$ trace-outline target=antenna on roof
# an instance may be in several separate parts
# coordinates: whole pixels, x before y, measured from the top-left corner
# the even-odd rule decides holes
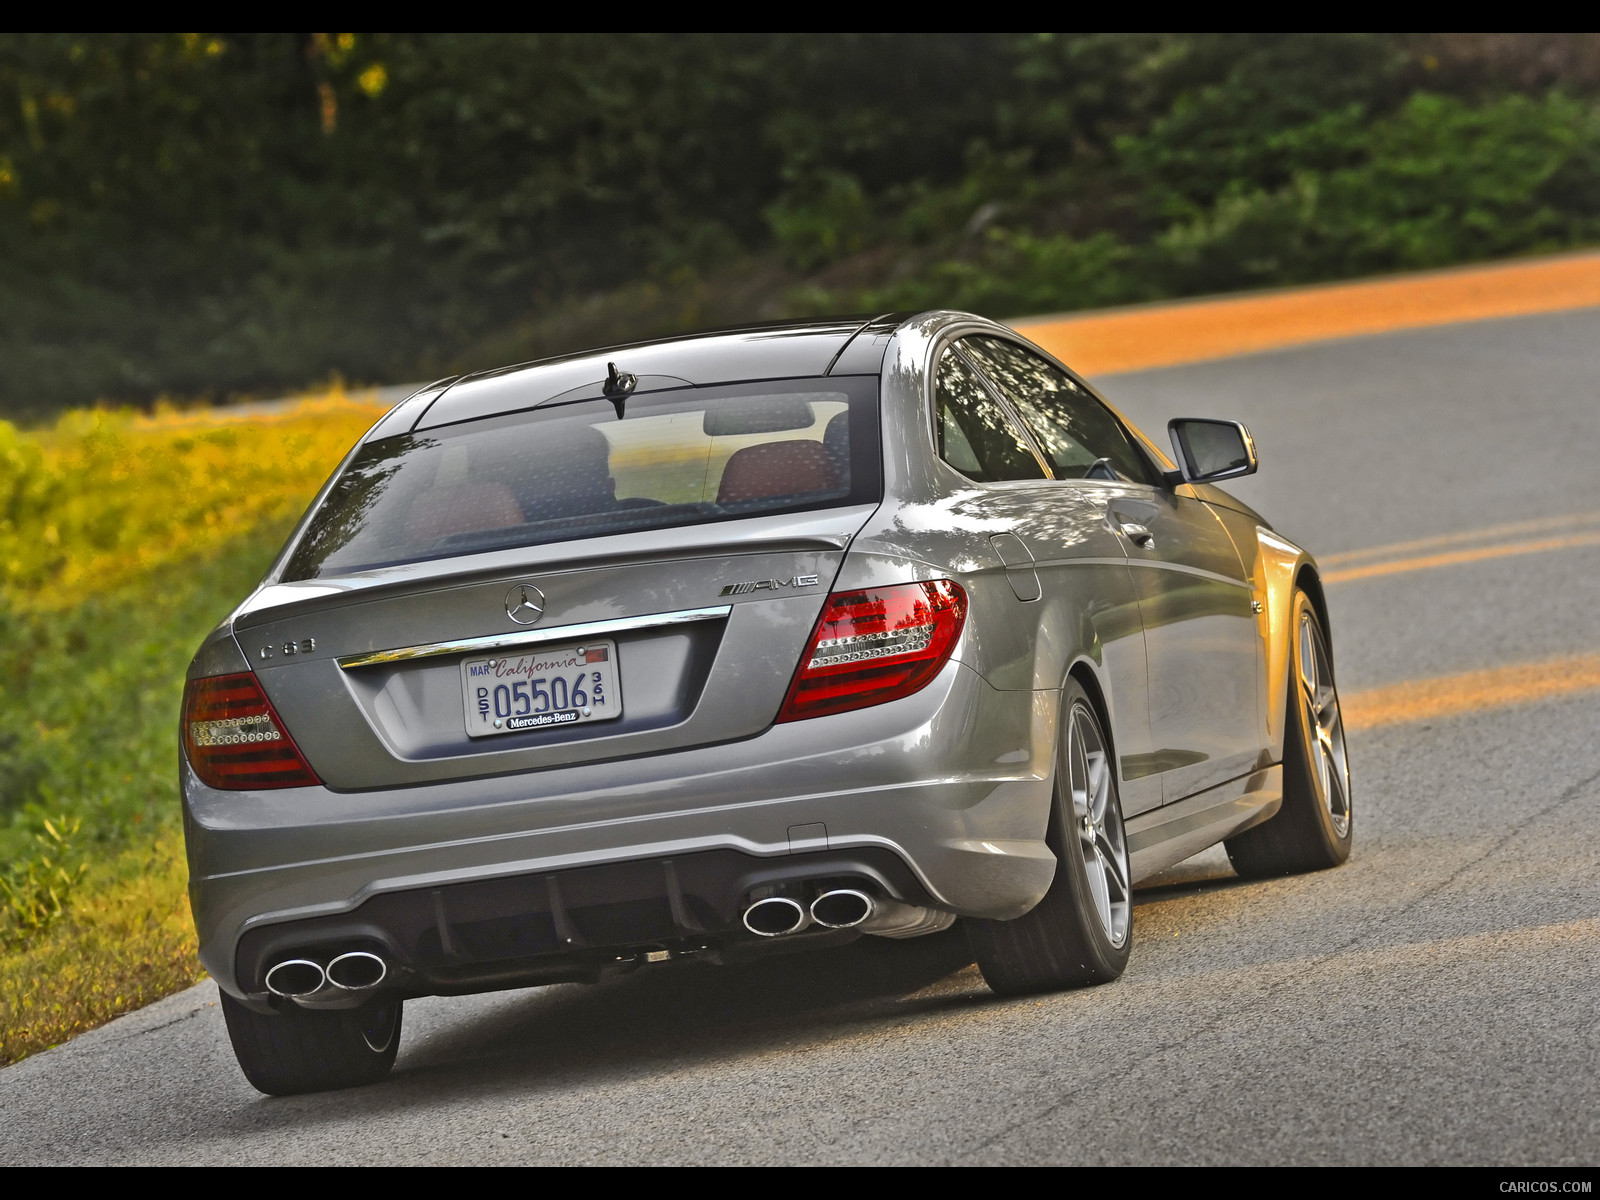
[[[608,376],[603,386],[603,394],[613,402],[618,420],[623,418],[627,398],[637,386],[637,377],[633,374],[619,371],[615,362],[608,362]]]

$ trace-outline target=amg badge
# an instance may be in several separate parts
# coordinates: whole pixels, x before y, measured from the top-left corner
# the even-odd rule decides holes
[[[774,590],[794,587],[803,588],[816,586],[819,581],[819,575],[799,575],[789,579],[769,579],[741,582],[723,586],[719,596],[741,595],[762,590]]]

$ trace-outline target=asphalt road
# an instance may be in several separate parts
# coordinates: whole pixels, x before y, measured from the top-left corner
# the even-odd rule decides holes
[[[384,1085],[331,1095],[269,1100],[251,1090],[235,1068],[209,983],[0,1072],[0,1163],[1233,1163],[1594,1164],[1600,1160],[1600,692],[1358,732],[1351,739],[1358,804],[1356,854],[1342,869],[1268,883],[1240,883],[1217,850],[1179,866],[1139,892],[1132,965],[1117,985],[1012,1002],[991,998],[954,935],[869,945],[738,969],[662,967],[608,983],[409,1004],[397,1071]],[[1340,342],[1103,380],[1109,396],[1154,433],[1174,414],[1242,418],[1258,436],[1263,471],[1236,491],[1321,555],[1490,529],[1473,544],[1515,546],[1502,524],[1600,510],[1600,309]],[[1600,547],[1591,544],[1356,580],[1331,587],[1334,645],[1344,693],[1469,670],[1600,650]]]

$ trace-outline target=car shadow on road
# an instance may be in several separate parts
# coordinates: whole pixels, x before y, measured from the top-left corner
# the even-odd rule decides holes
[[[1253,882],[1239,877],[1234,871],[1221,846],[1215,846],[1139,882],[1134,887],[1134,906],[1153,903],[1178,896],[1230,890]]]
[[[1006,1003],[990,994],[972,962],[960,925],[944,933],[902,941],[866,937],[847,945],[729,966],[688,963],[649,967],[593,985],[559,985],[464,1000],[461,1019],[429,1020],[425,1034],[403,1034],[399,1059],[390,1079],[370,1087],[251,1103],[236,1118],[251,1127],[306,1128],[378,1117],[408,1104],[571,1090],[708,1063],[729,1062],[784,1047],[804,1048],[946,1011]],[[455,1002],[443,998],[423,1003],[446,1006]]]
[[[728,966],[685,964],[643,969],[593,986],[573,985],[536,989],[477,1018],[432,1035],[401,1056],[396,1078],[466,1069],[476,1078],[488,1062],[496,1074],[605,1074],[618,1067],[633,1070],[652,1060],[732,1056],[827,1032],[992,1000],[972,963],[960,926],[941,934],[905,941],[865,938],[844,946]]]
[[[649,967],[593,985],[559,985],[506,994],[490,1002],[472,997],[459,1020],[430,1021],[425,1033],[404,1038],[395,1073],[382,1084],[352,1091],[267,1102],[252,1119],[295,1125],[381,1113],[425,1095],[429,1100],[575,1088],[789,1048],[815,1046],[943,1014],[1021,1003],[992,995],[973,963],[960,925],[944,933],[902,941],[866,937],[844,946],[725,966],[686,963]],[[1241,884],[1228,868],[1203,863],[1166,872],[1135,892],[1136,905]]]

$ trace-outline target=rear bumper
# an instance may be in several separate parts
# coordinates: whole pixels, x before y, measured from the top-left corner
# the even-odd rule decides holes
[[[906,898],[962,915],[1002,918],[1020,915],[1039,901],[1054,875],[1055,860],[1045,843],[1059,693],[994,691],[971,669],[952,661],[931,685],[911,697],[862,711],[778,725],[751,739],[671,753],[482,779],[357,793],[308,788],[252,793],[209,790],[184,764],[182,784],[192,899],[202,961],[221,987],[238,996],[261,994],[241,951],[271,939],[270,927],[375,913],[403,902],[378,899],[621,863],[679,859],[708,852],[733,852],[755,865],[833,859],[858,851],[904,865],[905,882],[885,890],[922,891]]]
[[[403,995],[456,994],[544,983],[595,980],[604,973],[666,958],[728,961],[858,936],[818,925],[777,938],[757,937],[743,926],[742,916],[751,898],[785,894],[805,903],[826,888],[849,887],[917,907],[930,907],[933,901],[903,862],[888,850],[871,848],[848,851],[812,851],[764,859],[733,850],[702,851],[666,859],[644,859],[376,894],[348,913],[253,925],[241,938],[234,959],[235,982],[247,996],[263,996],[269,969],[286,960],[309,960],[324,965],[353,950],[378,955],[385,962],[384,986]],[[327,987],[300,1002],[317,1008],[361,1003],[362,995]]]

